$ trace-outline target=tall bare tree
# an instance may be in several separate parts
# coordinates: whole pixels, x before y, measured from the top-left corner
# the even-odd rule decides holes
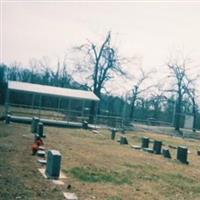
[[[174,83],[171,90],[168,90],[175,93],[176,95],[176,104],[175,111],[174,126],[176,131],[180,131],[180,125],[182,112],[184,97],[189,95],[194,105],[193,109],[193,113],[196,113],[196,111],[194,110],[196,106],[195,101],[195,96],[192,88],[191,85],[194,81],[197,78],[191,79],[187,76],[190,69],[189,67],[188,69],[188,63],[189,59],[183,58],[181,60],[177,58],[173,59],[171,59],[167,64],[168,68],[170,69],[170,73],[169,77],[173,78],[175,82]]]
[[[121,61],[122,61],[119,57],[116,50],[111,43],[111,32],[108,32],[103,42],[99,45],[96,44],[92,42],[88,42],[87,44],[83,45],[78,48],[79,50],[84,51],[86,59],[87,59],[86,66],[83,66],[79,65],[79,71],[83,72],[87,68],[88,71],[90,75],[87,77],[91,80],[92,84],[88,87],[101,99],[101,95],[102,89],[106,89],[105,86],[106,83],[113,78],[114,74],[126,75],[125,74],[121,68]],[[96,111],[95,108],[96,107],[94,102],[92,102],[90,109],[90,122],[94,121],[93,120],[93,117]]]
[[[130,120],[132,120],[134,115],[136,104],[136,102],[140,95],[149,89],[153,87],[153,85],[151,85],[144,87],[143,86],[145,82],[149,77],[150,79],[150,75],[153,71],[148,72],[146,73],[141,67],[140,70],[140,76],[137,81],[136,83],[133,87],[131,91],[131,93],[132,93],[130,98],[131,104],[129,116]]]

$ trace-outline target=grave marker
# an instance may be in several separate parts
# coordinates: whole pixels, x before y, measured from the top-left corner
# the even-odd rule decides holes
[[[115,140],[116,133],[116,129],[112,129],[111,132],[111,139],[114,140]]]
[[[148,148],[149,146],[149,138],[147,137],[142,137],[141,141],[142,139],[142,142],[141,147],[144,148]]]
[[[43,123],[41,122],[40,121],[37,125],[37,133],[40,137],[44,137],[43,132],[44,128],[43,127]]]
[[[153,146],[153,150],[155,154],[161,154],[162,142],[163,141],[159,141],[155,140]]]
[[[39,122],[39,118],[38,117],[34,117],[32,118],[31,131],[32,133],[36,133],[37,131],[37,126]]]
[[[177,150],[177,160],[185,164],[189,164],[188,160],[187,162],[187,157],[188,151],[187,147],[183,146],[179,146]]]
[[[61,155],[59,151],[55,150],[49,150],[47,154],[47,161],[46,170],[45,172],[48,178],[55,178],[55,179],[59,178],[60,174],[61,160]]]

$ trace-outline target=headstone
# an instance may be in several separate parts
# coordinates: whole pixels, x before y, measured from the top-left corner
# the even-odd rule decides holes
[[[141,147],[144,148],[148,148],[149,146],[149,138],[147,137],[142,137],[141,142],[142,142]]]
[[[88,129],[88,123],[85,119],[82,124],[82,128],[84,129]]]
[[[181,163],[188,164],[187,157],[188,151],[187,147],[183,146],[179,146],[177,150],[177,160],[181,162]]]
[[[192,129],[193,127],[193,125],[194,117],[190,115],[185,115],[184,128],[187,129]]]
[[[44,128],[43,127],[43,123],[41,122],[40,121],[37,125],[37,133],[39,136],[40,137],[44,137],[43,132]]]
[[[37,155],[41,157],[45,157],[45,151],[41,150],[38,150],[37,153]]]
[[[163,148],[162,153],[164,158],[168,158],[171,159],[171,155],[169,149],[167,148]]]
[[[111,139],[114,140],[115,140],[116,133],[116,129],[112,129],[111,132]]]
[[[39,122],[39,118],[35,117],[32,118],[31,131],[32,133],[36,133],[37,131],[37,126]]]
[[[163,141],[159,141],[155,140],[153,146],[153,150],[155,154],[161,154],[162,142]]]
[[[10,124],[11,118],[11,116],[9,115],[7,115],[5,121],[6,124]]]
[[[44,159],[39,159],[37,160],[38,162],[39,163],[43,165],[46,165],[47,161]]]
[[[124,144],[128,144],[128,141],[126,137],[125,136],[121,136],[120,140],[120,144],[123,145]]]
[[[197,155],[200,156],[200,150],[197,150]]]
[[[55,179],[59,178],[60,173],[61,161],[61,155],[59,151],[55,150],[49,150],[47,154],[47,161],[46,170],[45,172],[48,178],[55,178]]]
[[[138,150],[142,149],[141,148],[141,146],[136,145],[132,145],[131,148]]]
[[[45,151],[45,147],[44,146],[40,146],[39,145],[38,150],[42,150]]]
[[[64,193],[66,192],[63,193],[66,200],[78,200],[78,198],[75,193]]]
[[[153,153],[154,152],[152,148],[143,148],[143,150],[149,153]]]

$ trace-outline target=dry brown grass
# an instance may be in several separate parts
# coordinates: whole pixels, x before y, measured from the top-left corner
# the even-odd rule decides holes
[[[45,127],[45,133],[48,137],[44,140],[46,147],[56,149],[60,151],[62,155],[62,170],[66,172],[67,178],[65,187],[56,188],[51,183],[42,178],[36,169],[38,166],[34,157],[30,156],[30,146],[32,139],[29,126],[13,124],[7,126],[2,123],[0,125],[0,136],[1,134],[0,144],[4,151],[1,155],[0,159],[5,161],[1,164],[0,172],[4,185],[3,194],[6,195],[6,191],[13,185],[9,181],[8,177],[17,177],[15,184],[24,185],[20,188],[24,193],[24,199],[62,199],[61,189],[67,191],[67,183],[72,185],[71,191],[76,192],[80,200],[87,200],[91,199],[104,200],[142,200],[146,199],[151,200],[172,200],[191,199],[196,200],[200,199],[200,158],[196,155],[196,151],[199,147],[199,141],[193,140],[186,140],[179,138],[151,133],[137,132],[133,132],[127,133],[129,144],[139,144],[141,136],[145,135],[153,139],[162,140],[165,146],[169,144],[178,145],[186,145],[190,152],[188,156],[189,165],[185,165],[175,162],[176,150],[170,148],[173,158],[172,160],[165,159],[160,155],[151,154],[141,151],[131,149],[129,145],[120,145],[115,141],[110,140],[110,132],[101,130],[99,135],[92,132],[78,129],[63,129],[59,128]],[[82,169],[91,170],[94,175],[98,175],[98,170],[109,176],[114,174],[117,176],[124,177],[128,181],[118,183],[114,181],[104,181],[100,179],[96,182],[80,180],[70,172],[74,169]],[[5,169],[5,162],[12,172],[5,171],[3,174],[1,168]],[[38,189],[43,186],[48,189],[41,192],[40,197],[38,194]],[[5,145],[10,145],[11,151],[7,151]],[[11,190],[11,195],[15,195],[15,190]],[[5,187],[5,179],[8,183]],[[10,173],[10,175],[5,174]]]

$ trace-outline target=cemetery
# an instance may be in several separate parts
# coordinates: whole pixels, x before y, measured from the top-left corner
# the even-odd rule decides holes
[[[198,140],[186,139],[144,131],[128,131],[113,129],[99,129],[95,131],[81,128],[61,128],[49,126],[45,126],[38,118],[32,118],[32,124],[22,124],[11,122],[1,122],[0,129],[1,135],[0,146],[1,150],[0,155],[1,163],[5,161],[5,157],[9,157],[5,168],[0,169],[5,171],[5,173],[0,172],[1,176],[4,180],[1,184],[6,185],[1,193],[6,199],[16,194],[16,198],[26,199],[29,194],[31,199],[108,199],[134,199],[153,199],[171,199],[175,196],[179,199],[199,199],[200,188],[199,184],[200,174],[200,160],[198,153],[200,148]],[[31,146],[34,141],[35,135],[39,135],[44,143],[39,149],[35,156],[31,156]],[[7,183],[16,181],[16,188],[9,189],[9,185],[5,183],[7,179]],[[10,189],[10,193],[5,192]]]
[[[200,67],[199,60],[200,54],[198,42],[200,33],[198,26],[200,15],[198,2],[144,1],[102,1],[96,2],[80,1],[8,1],[2,0],[0,5],[1,9],[1,29],[0,84],[0,200],[200,200]]]

